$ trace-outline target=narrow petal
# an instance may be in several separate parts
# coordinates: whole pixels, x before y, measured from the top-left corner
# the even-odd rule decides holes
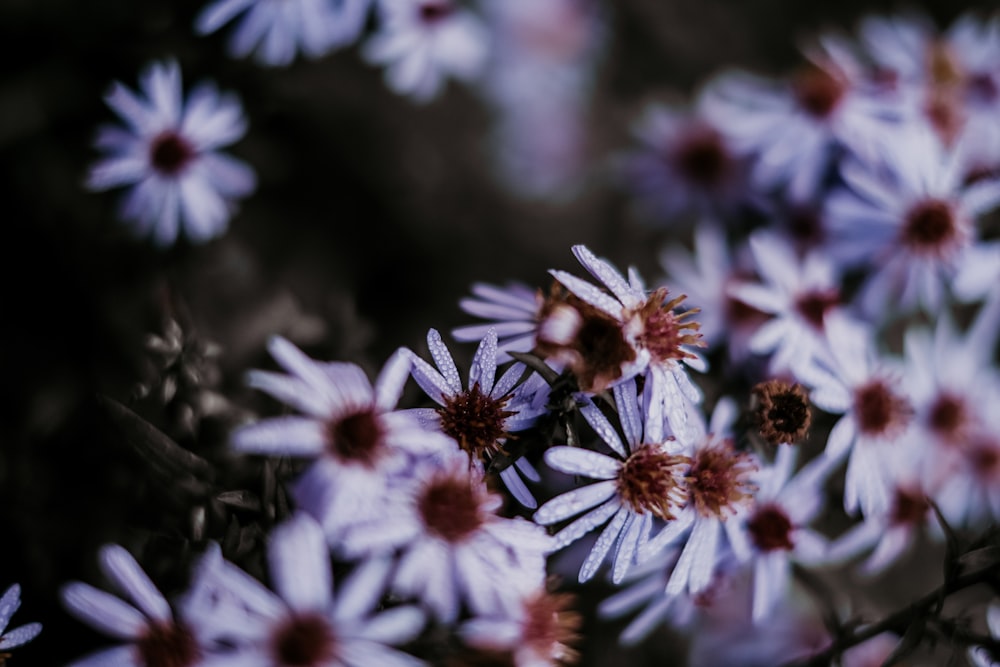
[[[99,563],[104,574],[152,620],[168,623],[172,622],[172,614],[169,604],[140,566],[133,556],[125,549],[118,545],[105,545],[99,552]]]
[[[534,514],[534,521],[541,525],[552,525],[603,503],[615,495],[616,487],[613,481],[605,481],[589,485],[569,491],[554,498],[543,504]]]
[[[81,582],[75,582],[66,585],[61,591],[61,597],[64,605],[71,614],[96,629],[112,637],[123,640],[135,640],[144,633],[147,626],[146,618],[137,610],[117,597]]]
[[[274,588],[294,611],[322,611],[329,607],[332,594],[332,580],[329,554],[322,530],[317,522],[307,515],[300,513],[280,525],[273,530],[268,547],[268,558]]]

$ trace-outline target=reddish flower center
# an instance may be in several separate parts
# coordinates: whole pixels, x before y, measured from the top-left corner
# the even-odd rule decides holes
[[[522,624],[522,633],[521,644],[532,648],[534,653],[540,658],[548,658],[555,664],[572,662],[577,653],[568,646],[579,639],[578,631],[582,624],[582,616],[572,609],[573,596],[569,594],[551,594],[544,592],[530,598],[525,604],[525,612]]]
[[[490,452],[497,448],[499,440],[506,436],[505,427],[506,419],[515,413],[503,410],[510,396],[496,399],[482,393],[478,381],[471,389],[446,399],[446,405],[438,409],[442,430],[456,441],[462,449],[471,455],[482,459]]]
[[[440,2],[428,2],[420,5],[419,12],[421,21],[427,24],[434,24],[446,18],[453,13],[454,8],[450,3]]]
[[[696,452],[693,463],[686,478],[689,495],[699,513],[703,516],[715,516],[724,519],[727,513],[734,513],[738,506],[750,501],[757,487],[750,480],[750,476],[756,467],[750,455],[744,452],[736,452],[730,439],[722,439],[703,448]]]
[[[874,379],[855,390],[854,401],[854,409],[860,433],[870,436],[887,437],[893,435],[906,425],[911,415],[910,405],[905,399],[899,396],[881,379]]]
[[[969,447],[968,456],[971,464],[976,474],[983,478],[995,478],[1000,471],[1000,446],[995,442],[984,439],[975,442]]]
[[[327,449],[334,457],[344,461],[355,462],[372,467],[383,454],[385,446],[384,441],[385,429],[374,407],[367,407],[358,412],[349,414],[328,422],[326,427]]]
[[[824,240],[824,232],[821,218],[817,212],[804,206],[796,206],[788,215],[788,228],[791,235],[798,242],[808,247],[816,246]]]
[[[176,623],[156,623],[150,625],[136,643],[136,648],[145,667],[191,667],[200,661],[201,653],[194,636],[186,626]]]
[[[795,307],[797,312],[815,329],[822,332],[826,314],[833,308],[840,304],[840,295],[838,290],[834,288],[817,289],[806,292],[797,297]]]
[[[784,550],[791,550],[794,546],[791,538],[792,524],[784,510],[776,504],[765,504],[755,510],[753,515],[747,525],[749,532],[754,543],[761,551]]]
[[[636,313],[642,324],[642,329],[637,338],[639,344],[649,352],[658,363],[695,356],[681,348],[685,345],[704,347],[705,343],[701,339],[701,334],[697,332],[701,325],[695,321],[684,321],[688,316],[698,313],[699,309],[692,309],[679,313],[672,312],[686,299],[685,294],[667,301],[667,288],[656,289],[645,304],[637,309]]]
[[[154,169],[169,176],[176,176],[192,161],[196,154],[194,147],[183,137],[172,131],[165,131],[152,140],[149,150],[150,161]]]
[[[710,188],[720,185],[730,173],[733,162],[720,134],[713,128],[705,126],[691,128],[675,149],[672,156],[673,161],[680,174],[690,182],[698,186]]]
[[[906,489],[898,487],[895,490],[890,522],[898,525],[921,523],[930,509],[930,505],[924,494],[912,489]]]
[[[277,629],[272,638],[271,649],[277,664],[283,667],[319,667],[326,664],[333,659],[336,653],[335,637],[329,622],[317,614],[293,615],[285,624]]]
[[[846,92],[845,86],[839,78],[826,69],[816,66],[811,66],[800,71],[793,79],[793,92],[798,105],[808,114],[819,119],[827,119],[838,105]]]
[[[906,216],[901,231],[903,241],[914,252],[927,255],[942,255],[958,241],[961,235],[958,222],[950,204],[942,200],[931,199],[919,203],[912,207]]]
[[[618,494],[624,502],[639,514],[648,512],[664,520],[671,520],[675,518],[674,511],[683,505],[686,495],[683,485],[683,469],[691,464],[689,457],[666,454],[657,445],[645,444],[635,449],[621,467],[616,481]]]
[[[957,396],[947,393],[941,393],[930,407],[928,418],[928,423],[931,429],[942,438],[949,440],[956,440],[964,430],[968,423],[969,417],[965,403]]]
[[[467,478],[444,474],[436,477],[422,490],[417,502],[418,510],[428,531],[451,543],[458,543],[478,530],[485,523],[480,508],[480,499]]]

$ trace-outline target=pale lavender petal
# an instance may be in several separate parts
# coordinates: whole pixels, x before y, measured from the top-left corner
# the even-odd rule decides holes
[[[125,645],[102,650],[84,657],[69,664],[67,667],[137,667],[135,652],[135,648],[131,645]]]
[[[19,646],[32,640],[42,631],[42,624],[36,622],[15,628],[5,633],[0,638],[0,648],[5,650]]]
[[[232,436],[232,445],[234,450],[246,453],[285,456],[315,457],[321,455],[326,444],[323,424],[313,418],[289,416],[270,419],[238,429]]]
[[[612,481],[605,481],[585,486],[562,494],[543,504],[535,513],[533,517],[534,521],[541,525],[551,525],[599,505],[616,494],[616,484]]]
[[[621,320],[623,309],[622,304],[593,285],[564,271],[556,270],[550,270],[550,274],[574,294],[589,304],[597,308],[616,320]]]
[[[438,331],[434,329],[430,329],[427,336],[428,347],[434,361],[448,385],[451,394],[456,394],[462,392],[462,386],[458,370],[450,352],[442,340]]]
[[[268,546],[268,559],[274,588],[294,611],[300,612],[325,610],[329,607],[332,595],[332,580],[329,554],[322,531],[318,523],[307,515],[300,513],[274,528]]]
[[[582,517],[573,522],[553,536],[555,545],[554,550],[561,549],[604,523],[614,515],[621,506],[617,499],[611,499]]]
[[[152,620],[168,623],[172,622],[172,613],[168,603],[131,554],[121,546],[112,544],[102,547],[99,554],[99,563],[104,574]]]
[[[492,395],[496,369],[497,341],[497,333],[495,329],[490,329],[479,345],[471,363],[468,389],[472,389],[474,385],[478,383],[481,391],[487,395]]]
[[[629,516],[629,509],[621,505],[613,518],[601,533],[582,565],[579,574],[579,582],[584,583],[594,576],[610,550],[617,540],[624,524]]]
[[[61,591],[61,598],[67,610],[80,620],[109,636],[124,640],[133,640],[139,638],[146,630],[147,620],[139,611],[117,597],[80,582],[66,584]]]
[[[617,431],[600,409],[596,406],[592,400],[588,399],[579,407],[580,413],[597,433],[612,449],[623,457],[627,456],[627,451],[622,443]]]
[[[596,278],[601,281],[622,304],[629,308],[640,306],[644,299],[637,295],[631,286],[621,274],[607,262],[597,257],[584,245],[574,245],[571,250],[584,267]]]
[[[21,590],[20,585],[15,583],[8,588],[0,599],[0,634],[7,626],[11,618],[20,606],[20,594]]]
[[[398,349],[385,364],[374,385],[375,406],[384,412],[394,409],[399,401],[410,373],[412,364],[412,356],[406,349]]]
[[[567,474],[579,474],[595,479],[609,480],[616,478],[621,469],[622,463],[616,459],[601,453],[577,447],[555,446],[548,449],[543,456],[547,464],[551,467]]]

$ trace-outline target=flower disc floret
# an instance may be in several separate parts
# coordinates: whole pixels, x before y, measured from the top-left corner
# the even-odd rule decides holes
[[[638,514],[650,513],[664,520],[673,520],[675,516],[674,512],[684,505],[687,495],[683,482],[683,472],[691,463],[691,459],[686,456],[669,454],[656,445],[646,444],[637,448],[622,465],[616,480],[617,491],[623,502]]]
[[[945,255],[955,248],[962,239],[962,232],[955,211],[949,202],[938,199],[927,199],[912,206],[906,214],[904,222],[900,229],[902,242],[916,253],[937,256]]]
[[[331,420],[326,426],[327,447],[330,454],[339,460],[355,462],[373,467],[386,452],[385,438],[385,428],[378,413],[371,405],[356,412],[352,412]]]
[[[734,167],[733,157],[727,149],[722,136],[718,131],[707,125],[692,128],[677,145],[670,156],[679,173],[691,182],[708,188],[720,185],[728,178]]]
[[[750,454],[735,450],[731,439],[721,439],[696,451],[693,462],[685,480],[687,484],[690,501],[700,515],[724,518],[728,514],[734,514],[738,507],[750,502],[757,488],[750,478],[757,468]]]
[[[774,503],[768,503],[756,509],[747,524],[748,531],[756,547],[762,551],[791,550],[795,547],[790,535],[794,526],[785,511],[778,505]]]
[[[813,117],[820,119],[828,118],[835,110],[844,96],[846,89],[845,85],[835,74],[824,68],[813,65],[799,71],[793,80],[793,91],[795,99],[800,108]]]
[[[875,437],[889,437],[898,433],[907,425],[912,414],[911,406],[906,399],[895,393],[884,379],[875,378],[855,389],[854,410],[857,416],[858,427],[862,434]]]
[[[162,622],[150,624],[146,631],[136,642],[136,649],[146,667],[190,667],[198,663],[201,657],[201,653],[195,638],[189,629],[181,623]]]
[[[453,544],[461,542],[471,535],[475,534],[485,522],[481,507],[482,499],[471,484],[471,479],[449,474],[440,474],[432,479],[420,492],[417,501],[418,511],[428,531]]]
[[[335,637],[328,620],[318,614],[303,613],[290,616],[285,623],[275,629],[272,640],[272,650],[275,662],[283,667],[318,667],[326,664],[335,657],[336,651]]]
[[[684,349],[684,345],[704,347],[705,343],[701,339],[701,334],[697,332],[701,324],[692,320],[684,321],[690,316],[698,313],[699,309],[695,308],[679,313],[674,312],[686,298],[686,294],[667,300],[668,292],[667,288],[658,288],[643,305],[636,310],[635,315],[642,323],[641,330],[637,337],[638,344],[650,352],[651,356],[658,362],[662,362],[696,357],[692,353]]]
[[[464,451],[483,460],[490,453],[496,450],[498,442],[511,436],[504,430],[507,419],[517,413],[504,409],[510,398],[509,394],[499,398],[494,398],[482,392],[478,381],[468,390],[445,398],[445,405],[437,408],[443,432],[454,439]]]

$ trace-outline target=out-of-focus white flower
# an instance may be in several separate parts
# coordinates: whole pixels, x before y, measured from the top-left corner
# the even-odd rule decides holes
[[[809,363],[816,349],[822,346],[825,340],[824,322],[828,313],[840,311],[841,302],[839,274],[833,263],[826,254],[818,250],[810,251],[801,261],[790,244],[779,235],[766,231],[758,231],[751,236],[749,243],[755,261],[757,274],[763,278],[764,283],[739,282],[728,287],[730,296],[759,311],[773,315],[772,319],[762,324],[749,340],[749,349],[758,354],[772,353],[770,365],[772,374],[785,372],[797,366]]]
[[[416,416],[425,427],[440,430],[455,441],[470,457],[472,463],[482,475],[498,455],[505,454],[505,445],[512,434],[531,427],[548,409],[534,404],[534,395],[514,389],[524,372],[524,364],[518,362],[513,364],[497,379],[497,332],[490,328],[482,340],[472,361],[466,389],[462,387],[459,373],[451,354],[436,330],[431,329],[427,337],[428,347],[438,369],[411,352],[411,374],[415,381],[440,407],[411,409],[407,412]],[[533,509],[538,504],[520,476],[536,482],[540,480],[540,476],[526,457],[517,455],[498,475],[519,503]]]
[[[915,125],[886,134],[879,161],[847,159],[841,164],[841,174],[847,187],[832,194],[827,200],[826,217],[830,234],[830,253],[848,267],[860,265],[869,270],[870,275],[861,295],[861,308],[870,317],[884,320],[886,313],[922,307],[929,312],[937,312],[945,298],[946,287],[952,281],[961,263],[976,260],[965,251],[976,244],[976,218],[1000,202],[1000,179],[984,179],[968,185],[964,182],[956,152],[947,150],[929,130]]]
[[[243,14],[230,39],[229,50],[234,57],[245,57],[254,52],[258,61],[265,65],[282,66],[291,63],[298,51],[311,58],[317,58],[336,48],[349,44],[356,40],[362,30],[372,0],[216,0],[203,9],[196,19],[195,30],[201,34],[211,33]]]
[[[994,659],[996,656],[991,655],[987,650],[981,647],[970,647],[967,654],[974,667],[998,667],[1000,660]],[[988,606],[986,615],[987,623],[990,636],[1000,641],[1000,603],[994,602]]]
[[[363,55],[371,63],[386,66],[385,81],[397,93],[409,95],[416,101],[425,102],[438,95],[448,77],[469,82],[481,73],[487,58],[489,46],[489,34],[477,16],[451,0],[378,0],[379,29],[364,46]]]
[[[0,600],[0,651],[5,651],[22,645],[34,639],[42,630],[41,623],[34,622],[11,629],[7,629],[13,615],[20,606],[20,594],[21,590],[19,584],[13,584],[4,593]]]
[[[158,246],[171,245],[182,233],[193,242],[200,243],[220,235],[226,230],[237,200],[252,192],[257,184],[254,172],[244,163],[216,150],[242,138],[247,126],[239,101],[232,94],[220,94],[212,84],[203,84],[193,90],[185,102],[183,96],[180,70],[175,62],[151,64],[140,79],[142,94],[138,95],[116,82],[104,100],[125,121],[127,128],[105,127],[97,134],[96,147],[110,154],[91,167],[86,186],[94,191],[123,186],[130,188],[124,199],[121,214],[138,236],[150,236]]]
[[[392,562],[378,558],[359,565],[338,587],[336,596],[327,546],[320,526],[310,516],[300,513],[273,529],[268,546],[268,561],[274,593],[221,557],[219,550],[210,550],[198,567],[187,603],[192,618],[217,645],[212,665],[239,665],[243,667],[269,667],[273,665],[293,665],[307,667],[353,667],[357,665],[385,665],[389,667],[419,667],[425,663],[392,647],[414,639],[426,624],[423,612],[413,606],[398,606],[376,612],[384,593]]]
[[[495,330],[498,338],[498,362],[510,360],[507,351],[530,352],[535,345],[535,338],[544,302],[541,292],[521,283],[514,282],[502,287],[481,283],[473,284],[471,290],[474,296],[461,299],[459,303],[460,308],[467,313],[485,319],[488,323],[468,325],[456,328],[451,332],[455,339],[464,342],[481,341],[491,328]]]
[[[147,667],[151,665],[168,664],[178,667],[191,667],[206,665],[200,634],[203,628],[188,623],[182,618],[176,618],[169,604],[128,551],[117,545],[107,545],[100,550],[99,563],[104,574],[132,604],[82,582],[75,582],[65,585],[61,591],[62,602],[70,613],[94,628],[110,636],[128,643],[99,651],[72,663],[72,667],[99,667],[107,665],[126,667]]]
[[[386,364],[373,385],[360,367],[350,363],[313,361],[283,337],[274,337],[269,344],[271,355],[290,375],[264,371],[251,371],[248,383],[302,412],[302,416],[286,416],[268,419],[240,428],[231,436],[234,450],[246,453],[303,457],[316,461],[298,481],[294,491],[299,503],[320,519],[331,540],[335,539],[345,524],[380,512],[376,498],[391,480],[402,483],[411,461],[415,457],[454,449],[454,444],[443,435],[425,430],[413,416],[394,410],[403,390],[410,367],[410,356],[403,351],[397,352]]]

